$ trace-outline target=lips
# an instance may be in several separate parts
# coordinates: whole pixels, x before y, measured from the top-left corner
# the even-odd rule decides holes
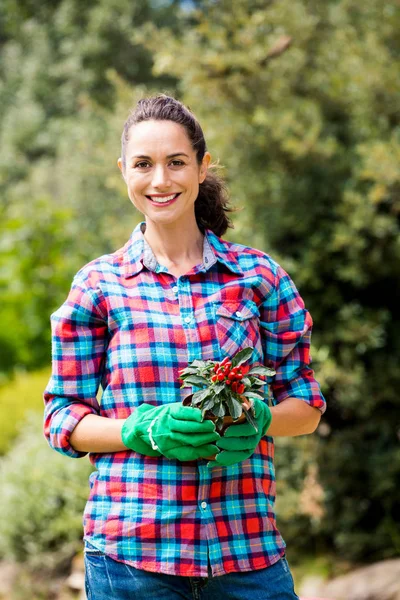
[[[171,203],[175,200],[177,199],[180,194],[181,193],[177,193],[173,194],[162,194],[146,195],[146,197],[152,204],[161,205],[167,205]]]

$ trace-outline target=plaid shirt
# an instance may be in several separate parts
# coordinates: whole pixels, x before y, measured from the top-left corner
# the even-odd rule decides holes
[[[253,361],[275,368],[277,374],[269,381],[274,404],[295,396],[324,412],[325,402],[309,364],[311,318],[291,279],[279,265],[261,251],[223,240],[209,230],[205,232],[202,263],[177,279],[157,262],[143,235],[145,224],[141,222],[134,230],[130,239],[122,249],[94,260],[76,274],[67,300],[52,316],[53,350],[53,372],[45,392],[45,434],[52,448],[71,457],[85,456],[71,447],[69,437],[77,423],[88,414],[125,419],[142,403],[160,405],[183,400],[192,390],[180,388],[179,371],[195,358],[221,360],[247,345],[254,346]],[[160,457],[147,457],[129,450],[113,453],[90,453],[90,459],[96,469],[90,477],[90,494],[84,514],[84,540],[114,559],[144,570],[184,576],[208,576],[208,558],[214,575],[264,568],[278,561],[285,551],[285,544],[277,529],[274,512],[275,486],[272,437],[265,436],[250,459],[232,466],[208,469],[206,460],[181,462]],[[96,397],[100,384],[103,391],[100,404]]]

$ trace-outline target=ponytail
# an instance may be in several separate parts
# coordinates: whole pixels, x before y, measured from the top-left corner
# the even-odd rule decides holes
[[[209,168],[205,181],[199,185],[199,193],[195,203],[195,215],[198,227],[204,233],[205,228],[213,231],[217,236],[221,237],[230,228],[234,227],[227,213],[233,212],[238,209],[232,209],[229,205],[229,200],[226,186],[224,180],[214,172],[215,164]]]

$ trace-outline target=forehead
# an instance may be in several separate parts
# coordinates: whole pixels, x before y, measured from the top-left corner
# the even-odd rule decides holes
[[[150,156],[161,155],[166,155],[181,152],[190,153],[194,154],[191,143],[183,126],[171,121],[162,121],[151,120],[144,121],[132,126],[129,131],[129,139],[127,145],[127,156],[142,155]]]

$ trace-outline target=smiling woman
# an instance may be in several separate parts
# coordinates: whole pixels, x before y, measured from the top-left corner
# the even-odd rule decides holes
[[[134,206],[146,216],[146,238],[158,261],[168,267],[169,272],[179,276],[202,260],[204,229],[211,226],[225,230],[230,223],[225,214],[230,211],[222,180],[209,171],[211,155],[207,152],[203,133],[200,126],[191,113],[182,105],[177,106],[160,95],[151,105],[147,99],[140,101],[136,110],[126,122],[122,138],[122,152],[118,164],[127,186],[128,195]],[[160,236],[160,226],[164,234]]]
[[[131,127],[129,139],[126,148],[126,160],[119,159],[118,165],[126,182],[129,197],[136,208],[146,216],[146,236],[149,240],[154,237],[153,228],[161,224],[167,225],[171,235],[184,247],[187,246],[181,236],[186,232],[189,239],[193,239],[193,235],[198,229],[195,218],[194,206],[198,196],[200,184],[205,180],[210,159],[210,154],[205,152],[200,164],[183,126],[170,121],[149,120],[137,124]]]
[[[190,110],[173,98],[163,95],[142,99],[124,125],[122,152],[118,162],[131,203],[145,216],[123,248],[92,261],[76,274],[68,299],[52,316],[53,340],[52,376],[45,391],[45,434],[53,448],[76,459],[88,453],[96,469],[90,480],[90,496],[84,513],[84,533],[87,595],[92,600],[207,598],[211,600],[233,599],[293,600],[297,598],[274,513],[275,486],[273,436],[312,433],[326,404],[310,367],[309,351],[312,320],[288,274],[267,254],[251,247],[228,242],[221,237],[230,225],[229,206],[222,181],[214,174],[201,127]],[[222,438],[211,420],[203,420],[200,409],[182,405],[187,392],[181,388],[179,374],[193,359],[220,361],[249,346],[253,347],[252,363],[270,367],[277,374],[269,379],[274,406],[270,406],[266,396],[253,405],[257,430],[238,424]],[[100,383],[103,390],[100,404],[97,398]]]

